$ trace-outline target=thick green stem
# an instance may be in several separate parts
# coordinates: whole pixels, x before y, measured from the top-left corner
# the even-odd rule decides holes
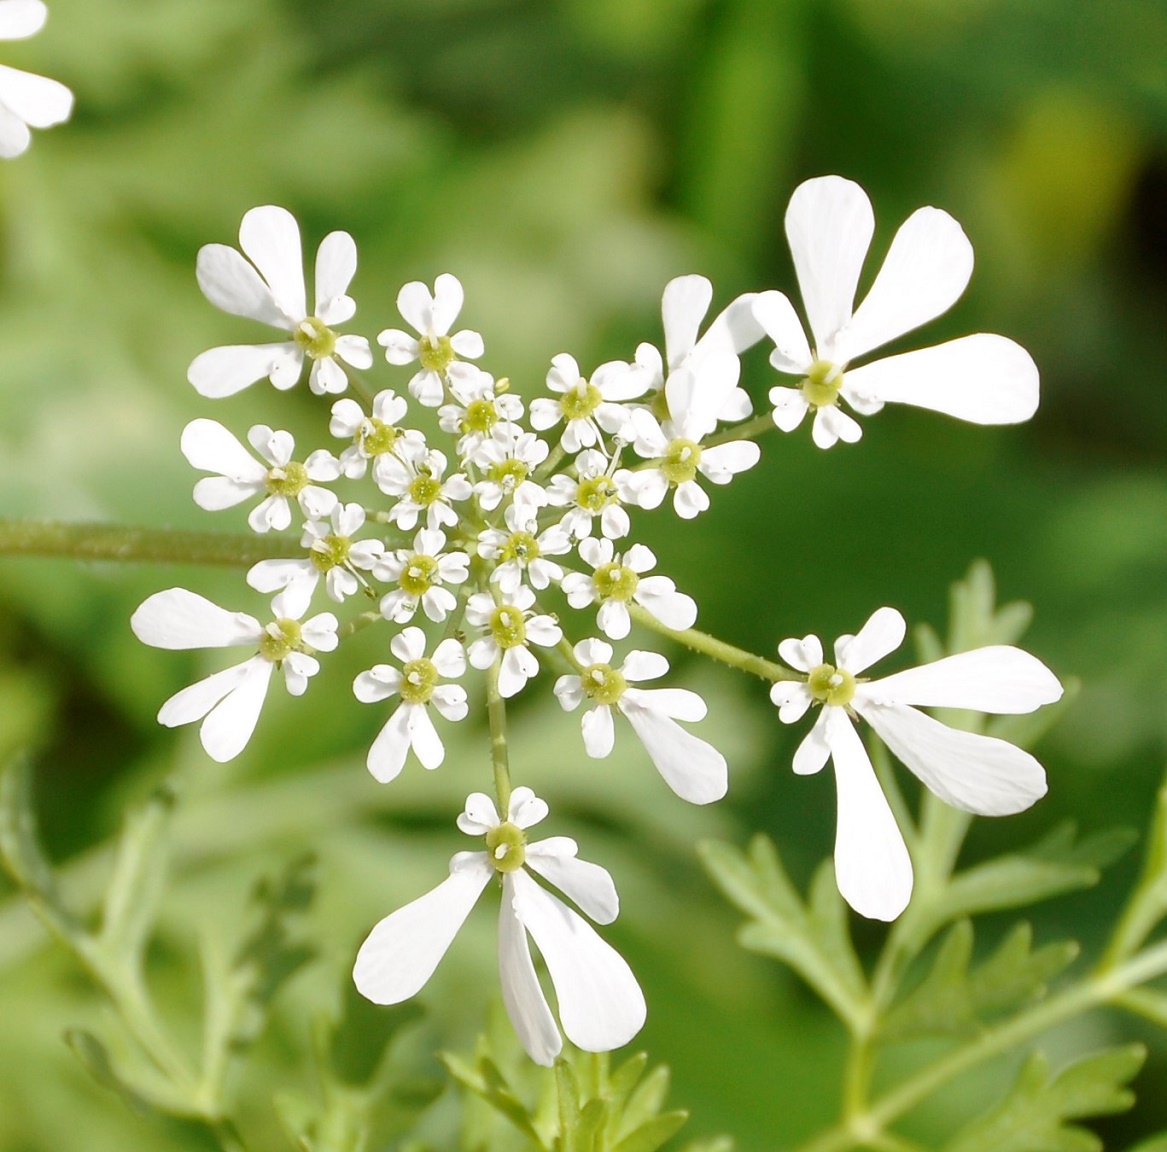
[[[508,817],[511,789],[506,732],[506,717],[505,704],[498,687],[501,656],[486,671],[486,688],[488,719],[490,735],[492,764],[500,818],[505,821]]]

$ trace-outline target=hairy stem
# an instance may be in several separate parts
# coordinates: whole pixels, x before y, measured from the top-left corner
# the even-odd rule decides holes
[[[506,732],[506,715],[505,704],[498,687],[501,656],[486,670],[486,693],[492,764],[500,818],[505,821],[509,810],[511,787]]]

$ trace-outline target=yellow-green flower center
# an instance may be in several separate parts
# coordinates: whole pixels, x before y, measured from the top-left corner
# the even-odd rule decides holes
[[[835,405],[844,380],[844,374],[840,367],[828,361],[818,359],[811,367],[807,376],[803,381],[801,387],[804,397],[811,406],[822,407]]]
[[[581,682],[583,690],[587,696],[602,705],[615,705],[624,692],[628,684],[622,673],[614,669],[608,664],[595,664],[584,669],[581,674]]]
[[[694,480],[701,459],[702,451],[699,445],[688,439],[678,438],[670,442],[660,465],[660,470],[667,480],[674,486]]]
[[[496,870],[502,873],[514,872],[522,866],[525,860],[526,837],[522,829],[510,821],[506,821],[490,829],[485,836],[489,860]]]
[[[593,582],[600,597],[606,600],[610,599],[625,602],[631,601],[638,587],[639,575],[630,568],[618,563],[612,562],[600,566],[594,571]]]
[[[314,567],[323,573],[347,562],[352,542],[350,537],[330,534],[314,541],[311,547],[309,557]]]
[[[334,353],[337,339],[336,334],[319,319],[315,317],[308,317],[295,328],[293,335],[294,341],[310,358],[315,360],[331,356]]]
[[[492,614],[489,625],[491,635],[500,649],[505,650],[523,645],[526,639],[524,618],[521,609],[511,605],[500,605]]]
[[[434,338],[424,337],[419,341],[419,361],[422,368],[443,375],[456,358],[449,336],[442,336]]]
[[[499,485],[505,494],[511,494],[526,480],[529,473],[529,466],[519,459],[509,458],[490,467],[488,474],[490,480]]]
[[[576,503],[581,509],[594,514],[600,513],[607,505],[617,500],[617,486],[610,477],[604,475],[589,479],[581,480],[577,486]]]
[[[430,589],[439,570],[438,561],[428,555],[414,554],[409,560],[398,579],[399,587],[412,598],[418,598]]]
[[[410,499],[416,504],[422,506],[428,506],[439,500],[441,493],[441,481],[428,474],[422,473],[411,482],[408,491]]]
[[[440,678],[437,669],[431,660],[425,657],[406,663],[403,667],[399,691],[403,701],[410,704],[427,704],[431,698]]]
[[[521,566],[525,566],[541,555],[537,540],[530,532],[520,531],[512,534],[500,550],[499,560],[502,562],[517,561]]]
[[[262,656],[273,663],[279,663],[302,645],[302,632],[300,624],[295,620],[287,618],[280,618],[267,626],[259,641],[259,651]]]
[[[399,435],[398,429],[394,426],[372,417],[363,421],[354,440],[367,456],[377,456],[391,451]]]
[[[814,700],[820,703],[840,706],[849,705],[855,695],[856,681],[852,674],[843,669],[824,663],[811,670],[808,677],[808,688]]]
[[[485,399],[477,399],[472,401],[467,405],[461,427],[464,433],[488,434],[499,420],[498,412],[493,401]]]
[[[560,401],[561,409],[565,421],[585,419],[591,416],[602,402],[602,396],[598,388],[581,378],[576,385],[563,394]]]
[[[308,483],[307,471],[304,465],[291,460],[286,465],[273,467],[268,471],[265,481],[265,487],[268,493],[275,496],[296,497]]]

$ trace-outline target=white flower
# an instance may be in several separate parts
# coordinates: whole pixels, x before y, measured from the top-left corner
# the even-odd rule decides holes
[[[451,503],[468,499],[472,494],[471,485],[464,475],[458,472],[443,480],[447,459],[439,450],[427,450],[423,442],[409,441],[399,445],[399,454],[388,453],[379,457],[375,469],[375,477],[381,492],[399,499],[389,513],[389,519],[404,531],[413,529],[424,511],[427,528],[437,530],[444,526],[455,527],[460,520]]]
[[[341,452],[339,459],[341,470],[347,478],[358,479],[364,477],[369,459],[373,461],[374,479],[378,478],[383,472],[382,457],[409,443],[416,446],[423,442],[422,432],[398,427],[407,410],[407,402],[387,388],[374,397],[371,416],[367,416],[359,403],[351,398],[344,398],[334,403],[331,410],[330,433],[337,438],[351,439],[352,443]]]
[[[305,523],[300,545],[309,549],[310,556],[300,559],[274,559],[259,561],[247,573],[247,583],[259,592],[270,593],[295,586],[307,605],[315,591],[320,576],[324,574],[326,591],[330,599],[340,603],[358,591],[360,583],[355,570],[370,571],[381,555],[385,546],[378,540],[353,540],[354,535],[365,525],[365,510],[357,503],[342,505],[338,503],[332,509],[329,521],[311,520]]]
[[[549,503],[554,506],[570,508],[560,523],[573,536],[580,539],[591,536],[593,521],[598,515],[603,536],[614,539],[626,536],[630,529],[630,521],[627,513],[621,505],[619,487],[611,473],[609,462],[602,452],[587,448],[577,456],[574,462],[576,478],[561,473],[553,476],[547,494]]]
[[[800,774],[817,773],[830,757],[835,765],[838,813],[834,863],[840,892],[855,910],[873,919],[892,920],[907,906],[912,890],[912,867],[904,842],[850,715],[863,717],[895,755],[938,797],[957,808],[982,815],[1006,815],[1026,809],[1047,792],[1044,770],[1032,755],[1002,740],[947,727],[916,707],[947,707],[1002,714],[1026,713],[1060,698],[1063,690],[1054,675],[1036,658],[1012,646],[992,646],[962,653],[874,681],[856,679],[866,668],[900,646],[905,634],[905,619],[892,607],[876,610],[857,635],[840,637],[835,644],[833,665],[824,662],[822,645],[816,636],[785,640],[778,648],[783,660],[808,676],[807,681],[778,681],[770,692],[782,722],[795,723],[814,703],[822,706],[818,720],[795,754],[793,769]]]
[[[653,459],[655,466],[617,473],[615,478],[625,500],[647,509],[658,507],[670,487],[675,488],[673,506],[678,515],[689,520],[709,506],[709,498],[695,480],[698,472],[715,484],[726,485],[734,475],[753,466],[761,456],[757,445],[749,441],[739,441],[703,448],[699,442],[714,430],[720,413],[736,387],[740,374],[740,361],[731,352],[719,351],[707,354],[694,364],[671,373],[664,390],[669,416],[662,424],[646,409],[635,410],[631,417],[635,450],[640,456]]]
[[[12,158],[24,153],[31,140],[29,128],[45,128],[67,121],[72,111],[73,95],[69,89],[55,80],[0,65],[0,157]],[[47,18],[47,7],[39,0],[0,0],[0,40],[14,40],[27,38],[39,32]]]
[[[536,510],[528,504],[512,504],[505,511],[506,530],[489,527],[478,534],[478,553],[481,558],[495,562],[497,566],[491,574],[491,581],[497,583],[502,593],[511,594],[517,590],[525,572],[532,588],[545,589],[552,581],[559,582],[563,577],[563,568],[546,557],[552,555],[564,555],[571,550],[571,538],[561,525],[552,525],[538,534]]]
[[[199,595],[182,588],[173,588],[151,595],[133,614],[130,625],[138,639],[151,646],[173,650],[251,646],[258,652],[243,663],[220,671],[178,692],[163,705],[157,717],[160,723],[170,728],[202,719],[200,738],[206,752],[217,762],[226,762],[242,752],[255,729],[274,667],[281,667],[289,693],[300,696],[320,665],[311,653],[336,649],[338,620],[332,613],[321,613],[299,624],[305,605],[282,593],[271,601],[275,620],[263,627],[252,615],[228,612]]]
[[[624,555],[616,554],[611,540],[588,538],[579,544],[580,557],[594,569],[591,576],[575,572],[564,575],[562,587],[571,607],[581,609],[598,601],[601,605],[597,615],[597,623],[604,634],[613,639],[624,639],[630,631],[631,621],[627,606],[630,601],[639,604],[667,627],[680,630],[692,627],[697,617],[697,605],[690,596],[677,592],[673,580],[664,576],[643,577],[656,565],[655,555],[645,545],[635,544]]]
[[[471,461],[485,472],[485,478],[474,485],[474,491],[484,511],[493,511],[505,498],[540,508],[548,502],[545,490],[530,478],[532,472],[548,458],[549,446],[530,432],[524,432],[518,425],[507,423],[495,426],[490,438],[483,441],[472,454]]]
[[[197,469],[218,474],[196,482],[193,499],[202,509],[216,511],[231,507],[263,493],[263,501],[248,515],[248,523],[255,532],[285,531],[292,521],[289,500],[294,498],[307,519],[319,519],[329,516],[338,499],[333,493],[309,481],[329,482],[339,477],[339,463],[327,450],[316,450],[302,463],[293,460],[294,440],[287,431],[276,431],[265,425],[254,425],[247,437],[253,449],[266,461],[266,466],[251,456],[235,436],[218,422],[200,417],[186,426],[181,437],[181,449],[190,464]]]
[[[451,638],[441,641],[430,658],[425,657],[425,635],[420,628],[411,625],[390,641],[391,652],[404,665],[400,670],[386,664],[379,664],[355,677],[353,688],[357,699],[365,703],[374,703],[399,694],[402,701],[376,737],[367,757],[367,768],[378,781],[387,782],[399,775],[411,746],[424,768],[433,770],[444,761],[444,747],[428,713],[431,703],[446,720],[459,721],[468,714],[467,696],[463,687],[439,683],[443,679],[458,678],[465,670],[465,657],[461,643]]]
[[[547,398],[535,399],[530,406],[530,423],[535,430],[543,431],[563,421],[565,426],[560,443],[567,453],[576,453],[582,448],[602,445],[602,432],[617,434],[626,426],[630,414],[617,402],[633,399],[641,395],[647,386],[647,380],[623,362],[608,362],[596,369],[590,382],[581,375],[577,361],[564,352],[554,357],[546,381],[548,388],[561,396],[558,400]]]
[[[468,598],[465,619],[469,625],[485,629],[485,634],[470,645],[468,655],[470,665],[481,670],[488,668],[501,658],[499,674],[499,693],[505,698],[514,697],[539,670],[538,662],[527,645],[531,643],[546,647],[557,645],[563,634],[551,615],[535,615],[530,611],[535,601],[534,593],[525,585],[520,585],[513,594],[503,594],[499,603],[488,593],[477,593]]]
[[[666,285],[662,299],[662,319],[665,338],[665,357],[650,343],[643,343],[636,349],[635,370],[645,374],[652,396],[650,406],[660,420],[668,416],[663,392],[667,375],[682,368],[692,368],[711,352],[739,354],[760,341],[765,333],[752,312],[753,293],[738,296],[712,322],[703,336],[698,339],[697,332],[712,300],[712,285],[704,276],[686,275],[672,280]],[[734,387],[716,415],[719,421],[735,422],[746,419],[753,412],[750,398],[743,389]]]
[[[1029,419],[1037,408],[1039,389],[1038,369],[1026,351],[1004,336],[980,333],[891,357],[852,370],[849,363],[947,311],[963,293],[973,270],[973,249],[958,223],[945,212],[931,207],[917,209],[899,229],[871,289],[859,307],[852,310],[856,288],[875,225],[870,201],[858,185],[835,175],[808,180],[794,191],[786,216],[786,230],[815,347],[812,351],[792,304],[780,291],[760,293],[753,305],[754,315],[776,345],[769,360],[779,371],[804,378],[798,388],[776,387],[770,391],[774,422],[786,432],[798,426],[809,409],[814,408],[813,440],[821,448],[860,439],[861,427],[836,404],[840,396],[860,415],[874,414],[888,401],[921,406],[979,424],[1011,424]]]
[[[377,342],[384,347],[386,360],[391,364],[402,365],[418,360],[421,366],[408,385],[410,393],[426,407],[437,407],[442,403],[445,384],[473,367],[459,362],[456,358],[476,359],[484,353],[483,339],[477,332],[462,330],[450,337],[449,332],[462,307],[464,296],[461,284],[452,274],[442,274],[436,278],[433,295],[423,282],[411,282],[402,287],[397,299],[398,309],[403,318],[418,332],[420,339],[398,329],[386,329],[378,335]]]
[[[354,335],[337,335],[331,327],[351,319],[357,308],[347,292],[357,266],[355,242],[348,233],[337,231],[326,236],[318,248],[315,271],[315,312],[307,313],[300,233],[294,217],[283,208],[268,205],[252,209],[243,216],[239,234],[241,252],[222,244],[205,245],[198,254],[197,278],[205,297],[220,310],[264,323],[290,334],[291,340],[261,345],[238,345],[213,348],[197,356],[188,369],[188,380],[201,395],[214,398],[230,396],[266,376],[279,389],[291,388],[299,381],[305,356],[313,361],[308,384],[314,394],[344,392],[348,380],[339,360],[359,369],[368,369],[374,360],[367,339]]]
[[[492,876],[500,877],[502,894],[499,922],[499,962],[503,1001],[521,1043],[534,1062],[550,1067],[563,1044],[539,981],[526,938],[529,932],[545,961],[556,994],[563,1031],[574,1044],[585,1051],[604,1052],[627,1044],[642,1027],[647,1013],[643,994],[626,962],[583,919],[529,875],[527,868],[558,888],[597,923],[610,924],[619,912],[618,896],[607,870],[578,859],[576,841],[562,836],[529,843],[524,831],[546,817],[548,807],[527,787],[513,791],[504,823],[490,798],[480,792],[469,796],[457,826],[466,834],[485,837],[487,851],[457,853],[450,862],[450,876],[436,888],[379,922],[362,945],[353,970],[354,981],[360,993],[377,1004],[395,1004],[410,998],[425,985]]]
[[[605,758],[613,750],[615,735],[612,713],[614,705],[629,721],[653,763],[671,789],[684,800],[703,805],[723,798],[728,788],[726,760],[716,749],[679,726],[675,720],[700,721],[708,711],[701,697],[689,690],[670,688],[642,689],[629,686],[639,681],[657,679],[669,670],[665,657],[645,651],[630,651],[618,671],[611,666],[613,648],[603,641],[592,639],[575,644],[573,653],[582,670],[579,675],[560,676],[553,690],[564,710],[575,710],[585,699],[594,705],[581,719],[586,753],[595,758]]]
[[[460,436],[455,448],[462,458],[470,457],[491,435],[496,426],[521,419],[524,409],[520,398],[506,390],[507,380],[496,382],[488,372],[476,370],[450,380],[448,387],[456,402],[443,405],[439,408],[439,424],[442,430]]]
[[[380,602],[380,611],[386,619],[403,624],[412,619],[419,605],[430,620],[441,623],[457,605],[456,597],[442,585],[463,583],[468,578],[469,555],[462,551],[443,553],[447,539],[441,531],[422,529],[416,535],[412,549],[400,549],[384,555],[374,568],[374,575],[378,580],[397,583],[399,587],[383,596]]]

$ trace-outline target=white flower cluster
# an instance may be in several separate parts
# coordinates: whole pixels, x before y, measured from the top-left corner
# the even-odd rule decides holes
[[[900,229],[865,301],[853,310],[855,289],[873,228],[871,206],[857,184],[827,176],[800,186],[786,221],[814,348],[786,297],[775,291],[740,296],[700,332],[713,297],[710,282],[695,274],[671,281],[663,298],[664,352],[642,343],[631,358],[586,371],[566,352],[552,358],[544,394],[527,401],[476,363],[486,354],[480,334],[457,327],[463,289],[451,274],[401,288],[398,309],[413,333],[390,327],[376,337],[388,364],[411,369],[403,391],[369,389],[360,374],[374,365],[370,341],[335,329],[353,319],[356,245],[345,232],[331,232],[316,252],[314,310],[308,312],[299,228],[288,211],[268,205],[245,214],[236,248],[210,244],[198,254],[198,282],[212,304],[280,330],[277,342],[212,348],[192,361],[188,380],[204,397],[226,397],[266,377],[280,390],[300,382],[329,401],[328,442],[304,454],[287,431],[256,424],[243,442],[216,420],[196,419],[182,432],[181,451],[199,472],[193,499],[210,512],[248,504],[247,524],[258,534],[300,526],[299,547],[252,566],[247,583],[271,599],[271,623],[228,611],[181,587],[154,594],[135,612],[131,626],[142,641],[165,649],[242,646],[250,657],[176,694],[158,717],[168,726],[200,721],[203,746],[216,761],[237,756],[253,734],[274,668],[299,695],[327,652],[356,627],[381,621],[392,659],[357,675],[353,693],[366,704],[396,700],[368,754],[368,769],[382,783],[396,778],[412,752],[426,770],[446,756],[438,725],[467,717],[466,666],[484,672],[491,723],[549,662],[563,666],[553,692],[565,711],[583,707],[582,739],[589,757],[610,755],[623,719],[671,790],[693,804],[716,802],[729,786],[725,757],[688,727],[706,715],[705,701],[685,688],[642,686],[668,674],[668,661],[653,650],[614,651],[634,625],[683,640],[698,616],[696,603],[656,569],[654,553],[630,539],[635,514],[666,502],[686,521],[708,509],[711,491],[759,461],[754,436],[773,424],[789,432],[814,408],[813,439],[822,447],[858,439],[860,427],[839,403],[867,416],[891,400],[923,406],[982,423],[1023,421],[1036,407],[1039,378],[1027,353],[1003,336],[977,335],[853,368],[852,361],[948,309],[972,273],[971,247],[955,220],[937,209],[921,209]],[[948,729],[915,707],[952,706],[995,712],[1023,712],[1058,698],[1060,685],[1036,659],[1011,648],[987,648],[869,683],[858,675],[903,640],[903,617],[885,607],[855,636],[840,639],[831,665],[814,636],[780,646],[789,667],[772,689],[783,722],[820,709],[794,761],[795,772],[816,772],[831,758],[838,778],[837,873],[842,894],[862,914],[889,920],[911,895],[911,863],[851,718],[863,717],[928,788],[962,809],[993,814],[1020,811],[1044,792],[1044,773],[1031,756],[1001,741]],[[645,1019],[644,999],[628,967],[582,918],[533,880],[528,869],[559,889],[597,924],[614,920],[619,904],[608,872],[577,859],[575,842],[559,836],[528,843],[525,831],[547,815],[547,804],[511,781],[494,732],[498,807],[481,792],[470,796],[457,826],[486,843],[483,851],[458,853],[441,885],[380,922],[360,950],[354,974],[358,989],[377,1003],[397,1003],[421,989],[491,877],[501,880],[500,963],[504,1002],[525,1048],[538,1063],[551,1063],[562,1044],[526,944],[532,936],[555,984],[563,1030],[580,1048],[603,1051],[630,1041]],[[769,336],[772,365],[798,382],[772,388],[773,412],[757,420],[740,381],[740,353]],[[307,616],[323,578],[324,597],[339,606],[363,593],[379,606],[342,626],[331,610]]]

